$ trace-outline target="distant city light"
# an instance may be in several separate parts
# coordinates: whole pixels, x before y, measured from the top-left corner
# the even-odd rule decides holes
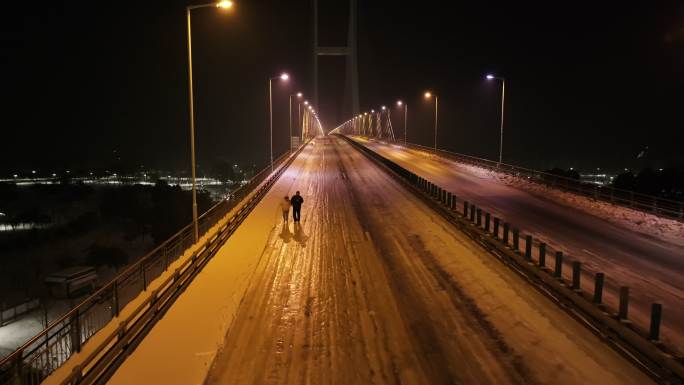
[[[18,177],[18,174],[14,174],[13,177],[16,178]]]
[[[50,174],[54,177],[57,175],[54,173]]]
[[[36,171],[34,170],[30,171],[33,173],[31,174],[36,174]]]

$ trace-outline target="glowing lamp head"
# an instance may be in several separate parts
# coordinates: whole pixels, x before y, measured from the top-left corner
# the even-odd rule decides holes
[[[308,105],[309,104],[308,101],[305,100],[304,103],[304,105]]]
[[[431,98],[432,97],[432,93],[429,91],[428,91],[424,93],[424,97],[427,99]]]
[[[225,9],[229,9],[233,7],[233,2],[228,0],[224,0],[217,3],[216,6],[218,8]]]
[[[284,73],[280,75],[280,79],[284,81],[287,81],[289,79],[289,75],[286,73]]]
[[[369,113],[365,112],[364,111],[364,115],[367,115]]]
[[[487,80],[491,80],[495,78],[493,75],[489,74],[487,74],[486,77]]]
[[[400,100],[396,102],[397,106],[402,106],[403,104],[404,103]]]
[[[372,113],[376,112],[372,109],[371,112]]]
[[[381,106],[382,111],[383,110],[386,110],[386,106]]]
[[[295,95],[299,98],[300,98],[304,95],[300,92],[299,92]]]

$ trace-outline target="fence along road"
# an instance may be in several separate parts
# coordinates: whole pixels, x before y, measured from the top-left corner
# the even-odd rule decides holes
[[[592,275],[598,272],[604,272],[608,283],[614,290],[606,290],[605,301],[614,308],[618,306],[617,287],[622,285],[631,287],[630,318],[642,325],[648,326],[652,302],[661,302],[664,308],[662,339],[680,347],[684,345],[684,262],[684,247],[647,236],[613,224],[600,218],[504,184],[492,179],[482,177],[460,163],[446,158],[426,156],[425,151],[361,138],[353,139],[410,171],[443,187],[457,196],[461,202],[466,200],[524,230],[566,254],[566,260],[581,261],[584,271]],[[571,266],[567,266],[564,271],[570,271]]]

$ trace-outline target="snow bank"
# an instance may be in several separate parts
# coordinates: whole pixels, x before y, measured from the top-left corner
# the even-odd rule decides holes
[[[543,198],[550,199],[561,204],[577,209],[594,216],[604,219],[633,231],[658,238],[679,246],[684,246],[684,223],[674,220],[660,217],[644,212],[564,191],[531,181],[525,178],[511,175],[472,165],[458,163],[458,167],[465,169],[469,172],[484,178],[489,178],[517,188]]]

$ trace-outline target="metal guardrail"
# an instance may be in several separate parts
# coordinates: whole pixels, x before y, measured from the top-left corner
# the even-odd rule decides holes
[[[519,177],[523,177],[530,181],[561,190],[622,206],[653,214],[661,217],[684,221],[684,201],[678,201],[616,188],[609,186],[602,186],[544,172],[485,159],[438,149],[436,153],[440,155],[460,162],[477,166]],[[435,149],[417,144],[400,141],[392,141],[385,138],[382,141],[403,145],[435,154]]]
[[[616,310],[604,303],[604,288],[607,281],[604,273],[593,274],[594,284],[591,293],[581,287],[582,278],[587,276],[579,261],[572,261],[559,250],[555,250],[512,225],[478,208],[471,202],[461,201],[452,193],[406,169],[369,148],[345,136],[340,135],[368,157],[376,162],[402,183],[408,186],[444,217],[518,273],[525,277],[542,292],[561,304],[571,316],[588,325],[591,330],[605,340],[618,351],[659,382],[666,384],[684,384],[684,357],[660,341],[660,325],[662,318],[662,305],[652,304],[650,325],[646,326],[630,322],[627,318],[629,305],[629,288],[617,285],[611,287],[619,290],[619,304]],[[570,274],[562,267],[571,266]]]
[[[120,310],[147,288],[149,283],[160,275],[189,248],[193,245],[193,229],[191,223],[119,274],[112,280],[35,336],[11,354],[0,360],[0,385],[37,385],[75,353],[81,351],[81,346],[119,314]],[[124,341],[141,334],[140,322],[147,319],[142,313],[147,314],[154,305],[153,313],[160,316],[159,312],[166,309],[179,293],[172,293],[176,289],[184,288],[224,241],[232,233],[289,164],[306,145],[308,140],[296,152],[282,154],[274,163],[279,168],[236,213],[220,231],[218,235],[205,242],[204,246],[177,269],[173,277],[166,281],[125,320],[107,341]],[[254,176],[250,181],[233,192],[229,200],[222,200],[199,217],[199,232],[201,237],[233,209],[271,174],[270,165]],[[80,384],[82,376],[72,376],[67,383]],[[86,363],[96,358],[92,355],[86,359]],[[96,352],[102,352],[106,346],[100,346]],[[97,365],[101,365],[103,358],[99,358]]]

